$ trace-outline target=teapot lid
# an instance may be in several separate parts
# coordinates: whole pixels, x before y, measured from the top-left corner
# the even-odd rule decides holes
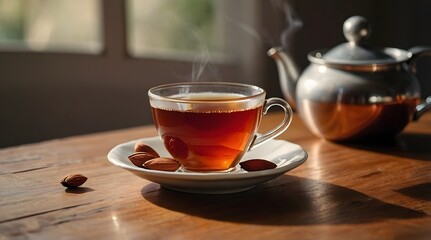
[[[389,64],[399,62],[399,59],[386,49],[376,47],[369,45],[366,41],[370,35],[371,29],[366,19],[360,16],[354,16],[349,18],[344,22],[343,29],[344,36],[349,41],[341,44],[326,52],[321,58],[327,62],[339,64],[350,64],[354,65],[369,64]]]

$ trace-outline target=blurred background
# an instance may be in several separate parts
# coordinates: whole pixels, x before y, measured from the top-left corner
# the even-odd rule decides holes
[[[282,45],[290,50],[302,70],[308,65],[307,53],[313,50],[333,47],[345,41],[342,31],[343,21],[354,15],[361,15],[367,18],[372,27],[370,42],[376,46],[408,49],[419,45],[431,46],[431,1],[426,0],[267,0],[42,0],[0,0],[0,147],[5,147],[70,136],[151,124],[152,120],[147,97],[147,89],[160,84],[183,81],[225,81],[255,84],[266,89],[269,96],[282,96],[279,86],[277,70],[274,62],[265,53],[270,47]],[[419,62],[418,68],[423,97],[431,94],[431,59],[424,59]]]

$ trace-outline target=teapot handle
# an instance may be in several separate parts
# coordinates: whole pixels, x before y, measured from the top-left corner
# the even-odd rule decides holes
[[[408,50],[411,54],[411,56],[409,62],[409,67],[410,71],[414,74],[416,74],[417,70],[416,65],[419,58],[426,56],[431,57],[431,47],[420,46],[416,46]],[[413,120],[415,121],[419,119],[422,115],[422,114],[431,109],[431,96],[428,96],[425,101],[416,106],[415,111],[413,115]]]
[[[418,59],[419,59],[424,56],[431,56],[431,47],[421,46],[415,46],[417,47],[413,47],[408,50],[411,55],[409,61],[409,67],[411,72],[415,74],[416,74],[417,71],[416,66]]]
[[[422,114],[431,109],[431,96],[428,96],[425,101],[416,106],[415,111],[413,117],[414,122],[420,118]]]

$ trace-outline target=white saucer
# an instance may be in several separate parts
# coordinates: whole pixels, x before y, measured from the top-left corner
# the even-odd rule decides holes
[[[303,148],[298,145],[282,140],[271,140],[264,144],[246,153],[242,160],[257,159],[263,159],[271,161],[275,163],[277,167],[273,169],[251,172],[247,172],[240,168],[234,172],[224,173],[195,173],[176,171],[178,172],[170,172],[151,170],[137,167],[129,161],[128,156],[132,154],[134,146],[137,141],[143,141],[156,150],[162,157],[170,157],[170,154],[166,151],[160,137],[152,137],[132,141],[120,144],[115,147],[109,152],[107,157],[112,164],[127,170],[140,177],[161,185],[170,189],[183,192],[209,194],[220,194],[244,191],[252,188],[258,184],[271,180],[297,167],[306,161],[307,155]]]

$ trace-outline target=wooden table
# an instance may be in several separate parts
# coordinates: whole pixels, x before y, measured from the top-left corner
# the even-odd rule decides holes
[[[222,195],[203,195],[182,193],[162,188],[157,184],[147,181],[109,163],[106,156],[109,150],[118,144],[143,137],[154,136],[156,132],[153,126],[148,126],[109,132],[79,136],[4,149],[0,149],[0,238],[33,239],[431,239],[431,114],[426,114],[417,122],[413,122],[394,141],[370,144],[339,144],[326,141],[313,136],[296,116],[288,131],[279,137],[302,146],[309,154],[308,160],[301,166],[273,180],[246,192]],[[65,189],[59,182],[62,177],[73,172],[81,173],[90,178],[80,189],[72,190]],[[263,119],[262,130],[269,129],[282,115],[273,113]]]

